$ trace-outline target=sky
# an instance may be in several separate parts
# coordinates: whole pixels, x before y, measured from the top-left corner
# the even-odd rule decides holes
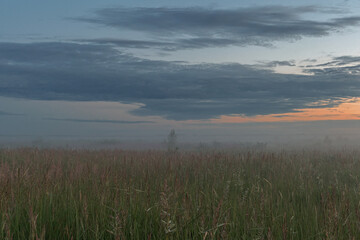
[[[333,135],[344,137],[360,135],[360,8],[360,2],[356,0],[282,1],[236,1],[232,0],[214,1],[201,0],[165,1],[66,0],[57,2],[41,0],[27,1],[0,0],[0,131],[0,140],[49,138],[56,139],[132,139],[161,140],[173,127],[184,141],[224,141],[273,139],[303,136],[318,136]]]

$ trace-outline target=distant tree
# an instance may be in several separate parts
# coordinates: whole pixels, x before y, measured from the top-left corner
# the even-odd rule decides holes
[[[201,152],[206,152],[209,148],[207,144],[202,142],[200,142],[197,146],[197,150]]]
[[[326,147],[330,147],[332,144],[332,140],[329,136],[325,136],[324,140],[323,141]]]
[[[178,150],[177,143],[177,136],[174,129],[171,129],[171,130],[167,138],[167,148],[169,152],[176,152]]]
[[[213,141],[212,144],[212,148],[215,149],[220,149],[221,147],[221,143],[217,141]]]

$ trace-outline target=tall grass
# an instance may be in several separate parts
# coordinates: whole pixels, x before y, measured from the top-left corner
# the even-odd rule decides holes
[[[90,151],[18,149],[16,150],[0,150],[0,239],[357,239],[360,235],[360,153],[352,151],[340,151],[328,153],[315,151],[281,152],[246,151],[237,153],[221,152],[196,153],[192,152],[171,154],[159,151]]]

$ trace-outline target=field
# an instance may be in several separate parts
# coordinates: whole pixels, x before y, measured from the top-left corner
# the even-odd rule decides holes
[[[131,151],[109,150],[104,151],[16,149],[17,150],[0,150],[0,215],[1,239],[357,239],[360,235],[360,152],[347,150],[327,152],[321,151],[261,151],[249,150],[226,152],[221,151],[168,153],[163,151]]]

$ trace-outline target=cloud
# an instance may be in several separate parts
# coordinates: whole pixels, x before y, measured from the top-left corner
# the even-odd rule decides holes
[[[169,50],[178,48],[174,42],[155,41],[139,40],[124,39],[108,38],[99,38],[97,39],[76,39],[75,41],[79,42],[92,43],[109,45],[113,45],[118,47],[127,48],[137,48],[141,49],[156,48],[167,49]]]
[[[76,42],[94,43],[102,45],[112,45],[117,47],[126,48],[149,49],[157,49],[165,51],[173,51],[189,49],[203,48],[218,47],[222,47],[231,45],[244,46],[250,43],[246,40],[240,42],[239,39],[215,38],[207,37],[209,38],[201,37],[196,38],[178,39],[167,39],[166,41],[150,40],[152,41],[142,40],[120,39],[112,38],[86,39],[75,39]],[[253,45],[271,46],[270,44],[263,42],[259,40],[253,40]]]
[[[330,61],[321,64],[309,65],[306,66],[307,69],[304,70],[304,72],[312,73],[333,74],[353,74],[359,76],[360,72],[360,57],[358,56],[342,56],[338,57],[335,57]]]
[[[52,42],[51,43],[0,43],[0,96],[45,100],[112,101],[140,104],[138,109],[134,110],[133,114],[144,116],[154,115],[177,120],[217,118],[221,115],[239,114],[246,116],[293,112],[297,109],[311,107],[315,108],[336,106],[345,98],[356,97],[360,96],[360,86],[359,75],[354,72],[359,70],[359,66],[340,65],[330,69],[326,68],[322,69],[318,68],[308,69],[313,75],[278,74],[269,69],[261,69],[258,65],[224,64],[189,64],[181,62],[158,61],[142,59],[125,54],[107,45]],[[355,60],[343,57],[338,59],[349,62]],[[280,62],[286,65],[292,63]],[[322,104],[313,104],[318,102]]]
[[[134,124],[149,123],[153,123],[153,121],[133,121],[115,120],[106,120],[100,119],[102,120],[94,119],[86,119],[68,118],[43,118],[44,120],[57,121],[63,121],[81,123],[102,123],[121,124]]]
[[[264,7],[241,8],[235,9],[215,9],[195,7],[191,8],[123,8],[119,7],[100,9],[94,12],[93,16],[73,18],[73,20],[103,25],[121,30],[125,29],[145,33],[153,40],[141,41],[121,39],[95,39],[96,43],[114,44],[121,47],[142,48],[158,48],[172,51],[182,49],[229,46],[230,45],[243,46],[250,45],[271,46],[274,41],[291,41],[300,39],[304,37],[321,37],[337,31],[341,31],[345,28],[360,25],[360,16],[344,16],[344,12],[339,9],[324,9],[313,6],[300,7],[268,6]],[[321,14],[325,20],[311,20],[311,14]],[[326,18],[329,14],[332,18]]]
[[[341,66],[341,67],[346,65],[353,64],[351,65],[358,64],[359,66],[360,62],[360,57],[358,56],[341,56],[339,57],[335,57],[330,61],[323,63],[319,64],[307,65],[306,67],[310,68],[323,67],[328,67],[332,68]]]
[[[265,67],[269,67],[286,66],[296,66],[294,60],[290,60],[292,61],[274,61],[264,62],[260,62],[260,66]]]

